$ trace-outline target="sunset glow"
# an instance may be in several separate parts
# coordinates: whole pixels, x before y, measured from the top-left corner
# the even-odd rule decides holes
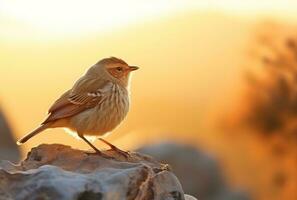
[[[145,19],[153,20],[161,15],[166,15],[173,11],[184,9],[183,3],[176,1],[155,1],[138,1],[136,0],[120,1],[113,0],[109,1],[96,0],[82,1],[72,1],[68,0],[64,1],[55,0],[51,1],[40,1],[30,0],[28,1],[4,1],[0,3],[0,8],[1,16],[9,20],[21,23],[45,34],[71,34],[84,33],[92,31],[105,31],[115,27],[120,27]]]
[[[255,136],[244,129],[232,131],[223,129],[232,123],[236,124],[243,112],[250,109],[244,104],[251,99],[237,100],[243,97],[245,85],[249,70],[260,72],[268,69],[259,67],[259,63],[265,61],[265,57],[251,50],[259,48],[255,44],[268,42],[258,35],[263,32],[272,37],[270,41],[277,41],[284,46],[289,43],[293,49],[292,41],[285,39],[292,35],[296,36],[296,30],[297,14],[297,1],[291,0],[250,1],[227,0],[211,0],[207,1],[191,0],[89,0],[85,1],[61,0],[44,1],[36,0],[0,0],[0,105],[12,128],[15,138],[19,138],[37,127],[47,115],[47,110],[58,97],[73,86],[75,82],[92,65],[102,58],[113,56],[121,58],[131,65],[141,67],[133,76],[131,88],[131,108],[124,122],[105,139],[124,149],[133,150],[145,145],[169,140],[194,146],[218,158],[231,182],[237,185],[242,185],[260,200],[274,199],[276,193],[283,195],[270,182],[278,166],[285,162],[281,161],[273,163],[272,151],[266,139]],[[20,147],[24,156],[31,148],[42,143],[59,143],[86,150],[90,147],[70,136],[61,129],[47,130]],[[269,80],[271,74],[278,75],[274,67],[267,75]],[[287,187],[289,192],[283,192],[290,195],[297,187]],[[96,140],[94,144],[100,148],[107,148]],[[287,179],[295,184],[296,180],[287,175]],[[292,168],[290,157],[288,155],[288,164]],[[252,63],[257,55],[257,61]],[[233,110],[235,114],[230,117]]]
[[[295,18],[295,9],[297,2],[288,0],[286,1],[277,0],[269,1],[260,1],[253,0],[244,2],[232,0],[217,1],[213,0],[207,1],[187,0],[183,1],[177,0],[158,0],[146,1],[128,0],[124,1],[112,0],[108,1],[100,0],[76,1],[64,0],[42,1],[34,0],[22,1],[0,0],[0,23],[1,31],[0,35],[15,35],[14,31],[19,30],[20,27],[27,27],[32,30],[27,34],[35,34],[39,32],[43,35],[51,35],[52,37],[63,36],[71,37],[77,34],[86,34],[98,31],[102,32],[109,31],[114,28],[123,27],[129,24],[146,21],[151,21],[160,17],[188,10],[196,10],[218,12],[224,12],[241,16],[249,16],[250,14],[268,16],[278,16],[290,18]]]

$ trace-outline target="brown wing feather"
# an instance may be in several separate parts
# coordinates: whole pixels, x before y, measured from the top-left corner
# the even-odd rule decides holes
[[[58,119],[66,118],[74,115],[77,114],[86,109],[85,107],[76,105],[74,104],[68,104],[58,110],[55,111],[51,113],[50,114],[47,118],[42,124],[46,124],[46,123],[54,121]]]
[[[80,91],[79,94],[74,94],[75,90],[70,90],[65,93],[53,104],[49,110],[49,115],[46,119],[42,124],[44,124],[60,119],[70,117],[79,113],[85,110],[93,107],[100,103],[103,94],[98,89],[90,92],[84,91]],[[100,88],[106,84],[106,81],[104,85],[102,84]]]
[[[48,118],[41,124],[43,124],[60,119],[70,117],[79,113],[85,110],[93,107],[99,103],[101,99],[101,97],[99,96],[89,97],[88,94],[83,94],[85,95],[75,95],[76,99],[74,97],[70,97],[66,100],[69,102],[65,103],[63,101],[63,105],[60,106],[49,114]]]
[[[69,95],[71,92],[71,90],[69,90],[65,92],[60,98],[55,101],[53,105],[52,105],[48,111],[48,113],[51,113],[69,104],[71,104],[68,99]]]

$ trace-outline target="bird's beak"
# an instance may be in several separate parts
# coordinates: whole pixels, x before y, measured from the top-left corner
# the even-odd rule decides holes
[[[129,70],[132,71],[138,70],[140,68],[136,66],[129,66]]]

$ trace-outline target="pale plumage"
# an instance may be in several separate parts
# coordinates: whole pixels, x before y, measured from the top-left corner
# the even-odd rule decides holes
[[[123,87],[115,83],[109,82],[104,86],[103,91],[98,91],[95,97],[90,94],[91,98],[97,98],[101,99],[96,103],[96,106],[92,109],[88,109],[72,117],[69,122],[69,128],[75,131],[84,133],[84,135],[95,135],[99,136],[111,131],[122,122],[128,112],[129,108],[129,98],[128,91]]]
[[[129,66],[123,60],[113,57],[101,60],[88,70],[85,75],[78,80],[71,89],[64,93],[49,109],[49,115],[39,128],[38,128],[18,141],[19,144],[21,144],[40,132],[48,128],[64,127],[76,132],[77,132],[78,136],[88,143],[98,153],[102,153],[92,145],[84,136],[101,136],[111,131],[121,123],[127,114],[129,109],[129,80],[130,72],[139,68],[133,66]],[[113,148],[123,153],[123,152],[104,140],[103,141]]]

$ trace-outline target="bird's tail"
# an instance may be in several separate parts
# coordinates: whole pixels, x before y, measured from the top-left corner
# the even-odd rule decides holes
[[[44,124],[40,125],[40,126],[30,133],[24,136],[24,137],[17,141],[17,144],[20,145],[24,143],[34,136],[48,128],[49,128],[50,124],[48,123],[46,124]]]

